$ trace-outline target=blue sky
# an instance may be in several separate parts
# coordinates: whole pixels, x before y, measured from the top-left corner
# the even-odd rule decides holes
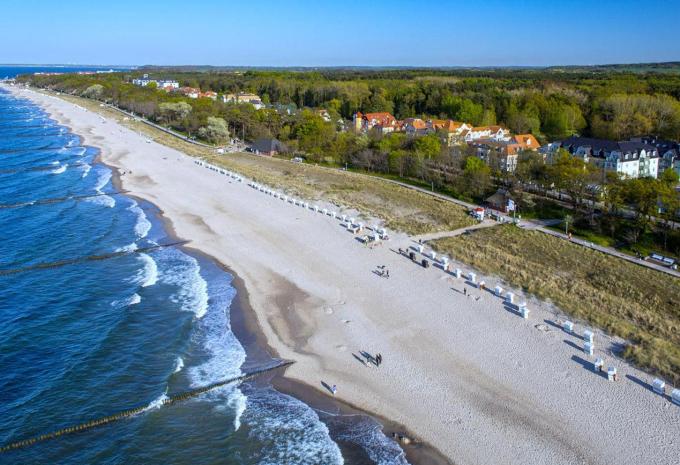
[[[680,41],[675,23],[680,16],[680,0],[650,0],[645,2],[625,0],[486,0],[392,1],[228,0],[135,0],[2,0],[0,13],[0,63],[149,64],[196,64],[274,66],[391,65],[414,66],[467,66],[625,63],[680,60]]]

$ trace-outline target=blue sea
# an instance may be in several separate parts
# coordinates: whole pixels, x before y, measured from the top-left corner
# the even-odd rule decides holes
[[[181,403],[161,405],[165,397],[275,363],[262,349],[238,339],[231,322],[241,309],[232,275],[209,258],[177,246],[142,252],[146,247],[172,242],[154,205],[118,193],[112,182],[112,170],[97,161],[97,150],[83,145],[79,137],[50,118],[41,108],[0,89],[0,446],[142,405],[147,409],[129,419],[0,454],[0,463],[15,464],[381,464],[407,464],[402,450],[383,434],[381,424],[367,416],[316,408],[271,386],[266,378],[226,386]],[[115,252],[129,252],[113,258],[42,267],[46,264]],[[28,71],[0,67],[0,78]]]

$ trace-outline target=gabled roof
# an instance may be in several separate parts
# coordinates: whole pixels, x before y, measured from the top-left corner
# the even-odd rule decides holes
[[[527,148],[536,149],[540,146],[536,138],[531,134],[518,134],[513,137],[515,143]]]
[[[411,126],[416,129],[423,129],[427,128],[427,124],[422,119],[418,118],[408,118],[404,120],[404,123]]]
[[[274,138],[259,138],[252,144],[252,148],[257,151],[267,153],[275,151],[282,152],[287,150],[286,146],[278,140]]]

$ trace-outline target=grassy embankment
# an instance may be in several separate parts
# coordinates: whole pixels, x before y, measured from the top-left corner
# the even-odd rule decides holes
[[[527,292],[552,301],[567,313],[631,341],[632,345],[625,349],[624,356],[646,369],[660,374],[680,385],[680,280],[568,242],[537,231],[529,231],[509,226],[478,230],[471,235],[439,240],[433,246],[487,274],[495,274],[514,286],[521,287]],[[459,228],[471,223],[463,209],[421,193],[378,180],[341,171],[244,154],[217,155],[212,150],[192,145],[138,122],[124,121],[127,126],[149,135],[159,142],[178,149],[190,155],[203,157],[212,162],[267,184],[307,198],[322,198],[346,205],[385,219],[389,227],[412,234]],[[121,114],[84,99],[67,97],[77,103],[121,121]]]
[[[680,279],[636,265],[537,231],[529,231],[508,225],[494,228],[479,230],[470,235],[438,240],[433,245],[437,249],[463,261],[485,273],[499,276],[513,285],[541,298],[550,300],[568,314],[630,341],[632,344],[625,348],[623,355],[638,365],[662,376],[680,386]]]

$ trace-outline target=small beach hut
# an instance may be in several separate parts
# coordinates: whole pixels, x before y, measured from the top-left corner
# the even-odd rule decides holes
[[[566,320],[563,324],[563,330],[567,332],[572,334],[574,325],[573,322]]]
[[[331,211],[329,214],[332,218],[336,218],[336,213],[335,211]]]
[[[418,252],[422,254],[424,250],[424,246],[421,244],[417,246],[417,248]]]
[[[671,395],[671,401],[675,404],[680,405],[680,389],[676,389],[673,389]]]
[[[584,345],[583,349],[585,353],[592,356],[594,351],[594,344],[589,342],[585,342]]]
[[[440,258],[440,261],[442,265],[445,269],[448,267],[449,260],[448,257],[444,256]]]
[[[503,288],[501,286],[497,286],[494,288],[494,292],[496,296],[501,297],[503,292]]]
[[[461,278],[462,273],[461,269],[457,268],[454,270],[454,274],[456,278]]]
[[[347,219],[347,215],[343,215],[345,214],[341,215],[341,217],[340,217],[342,222],[345,222]]]
[[[665,395],[665,387],[666,383],[662,380],[658,378],[657,378],[653,380],[652,385],[654,392],[658,394]]]
[[[602,358],[597,358],[594,363],[594,371],[598,372],[602,371],[604,364],[604,362]]]
[[[518,310],[523,319],[528,319],[530,310],[527,308],[527,304],[525,303],[520,303],[518,306]]]
[[[435,261],[437,254],[435,251],[430,251],[430,255],[433,261],[434,259]]]
[[[514,304],[514,297],[515,297],[513,292],[508,291],[506,294],[506,301],[511,304]]]
[[[617,377],[617,370],[615,367],[611,366],[609,366],[607,370],[607,379],[610,381],[615,381]]]
[[[468,275],[468,279],[471,284],[476,284],[476,274],[472,272],[469,272]]]
[[[321,213],[325,215],[328,213],[328,210],[324,208],[324,209],[321,210]]]
[[[585,330],[583,333],[583,339],[587,342],[588,342],[592,344],[594,341],[594,333],[590,330]]]

